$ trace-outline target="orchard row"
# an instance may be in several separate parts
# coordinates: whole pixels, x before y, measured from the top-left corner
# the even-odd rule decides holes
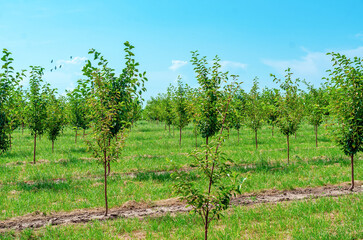
[[[210,67],[206,57],[201,57],[197,51],[193,52],[191,60],[199,87],[191,88],[179,78],[176,86],[170,86],[166,93],[151,98],[147,103],[145,109],[142,109],[142,93],[146,90],[143,84],[147,81],[146,72],[140,73],[132,51],[133,46],[125,42],[125,66],[118,76],[112,68],[108,67],[108,62],[100,53],[93,49],[89,51],[93,60],[88,60],[83,68],[84,79],[78,81],[77,87],[63,96],[58,95],[55,89],[43,81],[44,68],[37,66],[31,66],[28,76],[29,80],[29,89],[23,89],[20,83],[26,75],[27,71],[16,72],[12,66],[14,60],[8,50],[4,49],[2,59],[2,69],[0,73],[0,154],[11,149],[11,133],[20,126],[29,128],[34,138],[33,162],[36,163],[36,140],[45,133],[52,143],[52,147],[65,126],[72,126],[75,130],[75,141],[77,141],[77,130],[92,129],[92,135],[86,139],[88,145],[94,156],[102,163],[104,168],[105,214],[108,215],[107,190],[107,177],[110,172],[110,163],[117,158],[124,144],[127,130],[141,118],[165,123],[165,128],[176,127],[179,131],[179,145],[182,140],[182,131],[189,123],[193,123],[196,142],[200,134],[205,140],[205,145],[193,153],[194,159],[193,165],[201,174],[199,178],[205,181],[207,188],[200,187],[186,172],[178,172],[174,174],[176,192],[182,196],[202,218],[205,228],[206,239],[211,220],[221,217],[222,210],[228,208],[231,196],[241,193],[241,184],[245,180],[230,170],[231,161],[225,158],[221,149],[227,133],[231,128],[239,131],[242,126],[248,126],[255,134],[255,144],[258,149],[258,132],[265,123],[272,126],[272,136],[276,127],[286,136],[288,163],[289,161],[289,138],[296,133],[300,125],[305,119],[314,126],[317,146],[318,127],[325,121],[344,153],[351,157],[352,175],[352,190],[354,186],[354,155],[363,149],[363,61],[359,58],[350,59],[343,55],[331,53],[333,66],[329,76],[324,84],[318,88],[304,81],[294,79],[291,70],[287,68],[285,77],[281,79],[271,75],[280,88],[260,90],[258,79],[254,79],[252,89],[248,92],[243,90],[237,76],[221,71],[220,59],[216,56]],[[307,92],[301,89],[301,84],[307,85]]]

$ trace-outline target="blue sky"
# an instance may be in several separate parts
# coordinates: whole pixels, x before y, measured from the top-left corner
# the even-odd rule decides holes
[[[249,91],[254,77],[259,77],[261,86],[274,87],[270,73],[282,77],[285,69],[290,66],[296,77],[304,78],[318,86],[321,82],[326,70],[331,67],[329,58],[325,54],[331,51],[340,52],[350,56],[363,57],[363,0],[337,1],[208,1],[201,0],[167,1],[158,0],[150,1],[135,0],[131,1],[67,1],[35,1],[0,0],[0,48],[6,48],[13,53],[15,70],[26,69],[31,65],[39,65],[46,68],[45,80],[62,93],[67,89],[74,88],[77,80],[82,78],[81,69],[89,49],[94,48],[102,53],[109,61],[113,68],[122,70],[124,61],[123,42],[128,41],[135,46],[136,59],[140,64],[140,70],[146,70],[148,78],[146,100],[160,92],[164,92],[170,83],[175,83],[178,75],[182,76],[184,81],[193,87],[197,86],[190,61],[192,50],[199,50],[200,54],[212,59],[217,54],[222,60],[223,70],[239,75],[245,89]],[[63,64],[62,69],[52,72],[48,70],[55,65],[50,63],[52,58],[57,65]],[[27,87],[27,80],[22,83]]]

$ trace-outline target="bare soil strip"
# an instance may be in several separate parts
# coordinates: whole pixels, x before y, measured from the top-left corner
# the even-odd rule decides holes
[[[11,230],[22,230],[26,228],[39,228],[48,225],[59,225],[75,223],[85,223],[94,220],[106,220],[120,218],[136,218],[153,217],[182,212],[187,212],[192,209],[177,199],[168,199],[155,202],[151,204],[144,203],[128,202],[122,206],[110,209],[108,216],[104,216],[104,208],[90,209],[83,209],[70,212],[59,212],[47,216],[41,213],[29,214],[24,216],[12,218],[4,221],[0,221],[0,232]],[[349,185],[345,183],[338,185],[334,185],[312,188],[301,188],[293,190],[277,191],[279,190],[268,190],[258,193],[250,193],[237,197],[232,200],[232,205],[245,205],[249,206],[257,204],[268,203],[275,203],[285,201],[290,201],[332,196],[333,197],[351,194],[361,194],[363,191],[361,181],[357,181],[356,186],[354,191],[348,191]]]

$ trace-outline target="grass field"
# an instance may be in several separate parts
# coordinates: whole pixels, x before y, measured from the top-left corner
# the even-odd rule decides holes
[[[68,128],[55,144],[55,152],[51,153],[51,142],[44,136],[38,141],[37,154],[37,164],[32,164],[33,139],[28,131],[16,130],[13,136],[13,147],[11,151],[0,156],[0,221],[36,212],[44,214],[79,209],[103,207],[103,167],[88,152],[82,136],[78,136],[78,143],[74,144],[74,131]],[[254,133],[246,128],[240,130],[240,143],[237,142],[237,132],[233,129],[223,145],[223,151],[236,163],[232,170],[239,172],[247,179],[243,186],[244,192],[257,192],[268,189],[289,189],[320,186],[350,181],[350,161],[334,143],[329,132],[322,127],[319,128],[319,147],[315,148],[315,138],[312,126],[304,124],[297,133],[297,138],[291,137],[290,148],[291,164],[287,165],[286,146],[286,138],[275,129],[275,135],[271,137],[271,129],[265,125],[259,133],[259,148],[255,150]],[[254,207],[238,206],[232,207],[221,220],[215,222],[211,232],[212,239],[349,239],[363,239],[362,194],[278,204],[262,204]],[[148,202],[175,197],[170,170],[189,168],[190,158],[186,155],[195,149],[195,139],[192,133],[192,125],[183,130],[182,144],[180,148],[178,132],[165,130],[164,125],[142,121],[131,130],[122,154],[117,161],[112,163],[108,187],[109,207],[120,206],[128,201]],[[38,230],[26,230],[19,232],[0,233],[0,238],[24,238],[39,237],[43,239],[62,238],[79,238],[100,239],[106,238],[193,239],[201,238],[203,234],[202,225],[194,215],[180,214],[174,216],[141,219],[121,219],[103,222],[96,221],[85,224],[49,227]],[[356,180],[362,179],[362,154],[357,154],[355,165]],[[198,137],[198,145],[202,145],[203,139]]]

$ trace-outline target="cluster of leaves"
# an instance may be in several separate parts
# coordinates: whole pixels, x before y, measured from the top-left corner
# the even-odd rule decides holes
[[[218,112],[221,106],[217,105],[221,103],[220,99],[222,98],[221,85],[222,82],[228,79],[227,73],[220,72],[219,69],[221,66],[219,62],[220,60],[217,55],[213,60],[213,64],[209,69],[207,60],[205,56],[200,58],[198,51],[192,52],[192,57],[191,62],[194,66],[194,71],[195,71],[197,80],[200,86],[200,95],[198,99],[202,102],[198,103],[200,115],[197,121],[199,130],[203,138],[205,138],[208,145],[208,138],[214,136],[218,132],[221,127],[220,125],[219,114]]]

